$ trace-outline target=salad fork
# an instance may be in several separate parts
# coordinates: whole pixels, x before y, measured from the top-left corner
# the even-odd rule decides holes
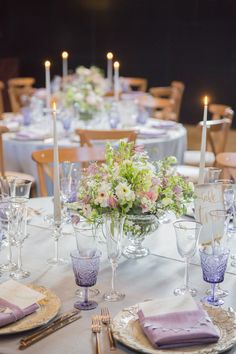
[[[107,329],[108,336],[110,345],[110,349],[111,351],[116,350],[116,345],[115,341],[113,337],[112,331],[110,325],[111,321],[110,312],[109,314],[109,309],[106,307],[105,307],[101,309],[101,319],[102,323],[106,325]]]
[[[96,335],[96,354],[101,354],[100,343],[100,339],[99,335],[101,331],[101,322],[99,316],[93,316],[92,319],[92,323],[91,328],[92,332]]]

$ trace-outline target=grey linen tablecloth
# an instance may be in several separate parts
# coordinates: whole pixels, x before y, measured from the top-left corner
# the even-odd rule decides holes
[[[152,298],[169,296],[173,293],[173,289],[183,283],[184,271],[184,265],[176,250],[174,230],[172,224],[160,225],[157,231],[146,239],[145,243],[150,249],[151,253],[148,257],[137,260],[131,260],[121,257],[117,273],[117,288],[125,293],[126,297],[123,301],[115,303],[105,303],[102,298],[102,294],[111,286],[111,266],[106,258],[105,245],[101,245],[103,252],[100,270],[96,286],[102,293],[96,298],[100,306],[95,310],[82,312],[82,319],[67,326],[28,348],[24,353],[31,354],[95,354],[94,337],[90,332],[91,316],[99,313],[102,306],[108,306],[112,316],[116,315],[121,309]],[[23,283],[33,283],[51,288],[60,297],[62,304],[61,312],[72,309],[73,304],[76,300],[75,293],[76,287],[72,269],[70,263],[65,266],[54,267],[47,264],[45,260],[52,255],[54,249],[50,230],[46,229],[41,217],[31,218],[28,228],[30,235],[23,248],[23,262],[25,270],[30,270],[32,276]],[[199,291],[198,299],[204,294],[208,286],[202,279],[201,270],[197,256],[190,268],[190,281]],[[23,334],[0,336],[0,354],[14,354],[19,353],[18,347],[19,341]],[[235,294],[236,280],[235,271],[230,267],[225,277],[224,288],[229,290],[229,296],[225,298],[226,307],[231,306],[236,307],[236,299]],[[69,257],[70,251],[76,248],[75,240],[70,227],[65,229],[65,234],[59,242],[59,247],[62,255]],[[35,198],[28,203],[34,208],[43,208],[48,211],[53,208],[51,198]],[[136,353],[118,343],[117,354],[126,353]],[[109,353],[107,340],[104,336],[104,354]],[[6,255],[4,249],[1,253],[1,261],[4,262]],[[232,348],[230,354],[236,353],[236,349]],[[5,279],[1,276],[0,281]]]

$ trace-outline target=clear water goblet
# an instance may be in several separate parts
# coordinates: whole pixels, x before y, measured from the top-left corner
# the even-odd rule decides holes
[[[113,213],[104,215],[104,231],[106,239],[107,251],[108,258],[111,264],[112,270],[111,290],[107,291],[103,296],[105,301],[117,301],[121,300],[126,296],[122,293],[117,291],[115,287],[115,282],[116,270],[118,266],[118,261],[122,253],[122,249],[123,229],[125,217],[122,217],[118,214]]]
[[[82,218],[78,215],[72,215],[71,220],[74,232],[76,243],[77,249],[82,255],[87,253],[91,251],[95,251],[98,247],[96,231],[96,228],[94,224],[89,224],[86,220]],[[100,292],[97,288],[89,288],[89,298],[97,296]],[[84,294],[83,289],[82,291],[80,288],[76,290],[76,295],[81,298],[83,298]]]
[[[2,246],[7,248],[7,263],[1,264],[0,267],[0,271],[3,272],[7,272],[11,271],[16,268],[16,264],[13,262],[12,257],[12,246],[14,242],[10,237],[9,230],[9,209],[10,205],[9,200],[9,196],[4,195],[0,195],[0,222],[1,230],[2,242]]]
[[[75,278],[75,281],[77,285],[84,288],[84,301],[77,301],[74,303],[74,307],[81,310],[92,310],[98,306],[97,302],[93,301],[94,300],[89,300],[88,295],[88,288],[96,284],[100,261],[101,252],[97,250],[88,252],[87,255],[83,255],[77,250],[72,252],[71,251],[71,256],[73,269]]]
[[[202,225],[201,223],[195,221],[183,220],[178,220],[173,223],[174,228],[176,237],[176,243],[178,252],[181,257],[185,259],[185,282],[183,287],[174,289],[174,295],[183,295],[189,292],[192,296],[196,296],[197,290],[189,287],[189,261],[194,255],[196,251],[198,241]]]
[[[218,246],[214,246],[212,247],[206,247],[199,250],[200,254],[201,263],[203,278],[206,282],[210,283],[212,288],[211,294],[202,298],[202,301],[214,306],[220,306],[224,304],[224,300],[216,295],[215,289],[216,285],[224,281],[224,275],[226,270],[229,254],[229,249]]]
[[[16,245],[18,253],[17,258],[17,268],[10,273],[10,277],[17,280],[20,279],[25,278],[30,276],[30,272],[23,270],[22,265],[22,250],[23,244],[28,235],[27,234],[27,228],[26,230],[27,222],[26,224],[27,218],[27,199],[20,197],[11,197],[10,200],[9,212],[8,225],[9,223],[8,231],[10,236],[10,240],[14,240],[14,244]]]
[[[80,172],[79,165],[75,163],[65,162],[61,164],[60,182],[61,192],[61,196],[63,204],[63,212],[62,210],[63,219],[68,223],[70,223],[71,219],[70,218],[70,213],[68,209],[68,204],[75,202],[77,197],[77,188],[80,176]]]
[[[225,210],[211,210],[209,213],[210,218],[212,227],[212,244],[213,246],[217,246],[226,247],[228,244],[229,237],[228,232],[229,223],[231,214],[230,214]],[[218,297],[223,297],[228,296],[229,292],[227,291],[229,290],[221,289],[220,284],[217,284],[215,288],[215,295]],[[212,293],[212,287],[206,291],[207,296],[212,294]]]
[[[59,239],[61,238],[62,234],[62,222],[60,221],[54,221],[54,219],[51,219],[53,220],[49,223],[51,224],[53,228],[52,233],[52,237],[54,241],[54,256],[48,259],[47,258],[47,263],[54,266],[64,265],[68,263],[68,259],[60,257],[59,254]]]

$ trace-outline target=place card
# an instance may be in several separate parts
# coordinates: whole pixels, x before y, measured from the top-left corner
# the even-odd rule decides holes
[[[212,243],[212,226],[209,213],[212,210],[224,210],[223,193],[223,189],[221,184],[216,184],[212,183],[210,184],[203,184],[195,186],[195,193],[196,197],[194,201],[195,213],[195,220],[202,223],[203,226],[200,235],[199,242],[203,244]]]

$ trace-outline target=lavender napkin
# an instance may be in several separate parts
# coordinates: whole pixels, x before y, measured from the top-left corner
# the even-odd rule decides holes
[[[13,280],[8,280],[0,285],[0,327],[4,326],[17,321],[30,314],[36,311],[40,306],[36,303],[43,299],[45,295],[26,286]]]
[[[15,134],[16,139],[23,140],[43,140],[49,137],[49,134],[42,131],[32,130],[23,130]]]
[[[140,304],[140,308],[138,314],[141,327],[153,346],[159,349],[184,347],[218,342],[219,335],[211,320],[205,310],[199,305],[194,302],[190,295],[185,295],[180,297],[174,297],[152,301],[147,303]]]
[[[2,327],[14,322],[15,322],[32,313],[36,311],[39,307],[39,305],[35,303],[23,309],[5,300],[0,298],[0,327]]]

